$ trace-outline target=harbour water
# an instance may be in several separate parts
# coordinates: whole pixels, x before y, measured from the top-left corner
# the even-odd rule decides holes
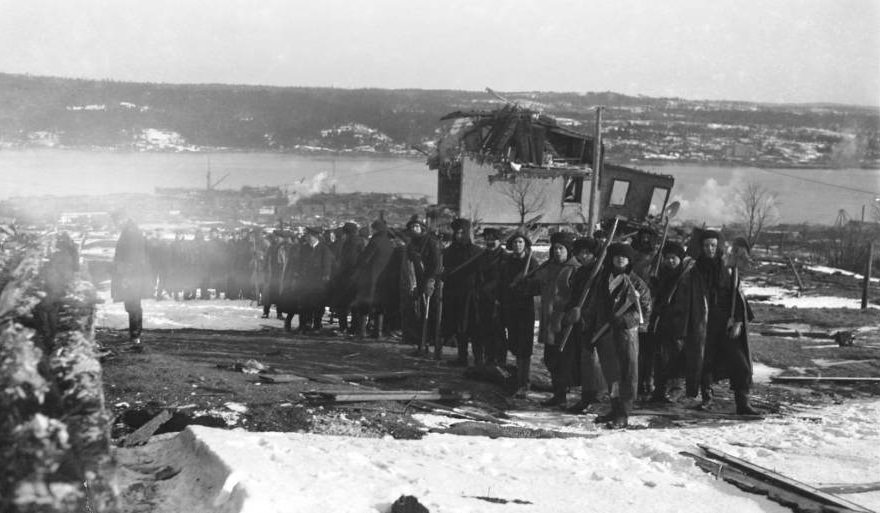
[[[157,187],[206,187],[206,171],[211,170],[212,183],[221,180],[218,187],[237,189],[243,186],[282,186],[293,196],[334,189],[338,192],[370,191],[425,195],[432,201],[436,200],[437,174],[428,170],[423,159],[387,158],[341,156],[308,156],[279,153],[214,152],[210,153],[152,153],[41,149],[13,150],[0,150],[0,200],[16,196],[59,195],[94,195],[120,193],[153,193]],[[735,192],[752,181],[777,194],[781,222],[832,224],[842,208],[853,218],[860,218],[862,206],[866,206],[866,219],[873,220],[872,211],[880,202],[880,170],[852,169],[770,169],[694,164],[640,166],[649,171],[673,175],[677,181],[671,198],[683,203],[678,217],[718,224],[730,221],[736,203]]]

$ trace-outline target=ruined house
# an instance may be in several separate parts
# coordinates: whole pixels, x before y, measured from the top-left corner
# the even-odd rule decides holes
[[[594,146],[593,137],[561,125],[553,118],[511,103],[499,109],[491,111],[454,112],[441,119],[448,122],[428,161],[429,167],[438,171],[438,204],[460,216],[485,225],[510,226],[524,224],[556,225],[587,222]],[[636,224],[665,209],[673,182],[673,177],[607,163],[600,159],[600,215],[602,219],[619,215]]]

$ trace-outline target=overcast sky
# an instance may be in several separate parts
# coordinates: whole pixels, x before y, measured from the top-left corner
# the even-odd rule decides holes
[[[157,82],[266,84],[273,85],[483,90],[607,91],[654,96],[775,102],[834,102],[880,106],[880,0],[539,0],[428,0],[249,0],[0,0],[0,72]]]

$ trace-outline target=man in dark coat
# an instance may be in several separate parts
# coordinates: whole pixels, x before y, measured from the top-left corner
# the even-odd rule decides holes
[[[506,248],[510,251],[504,258],[500,267],[499,290],[503,323],[506,333],[508,348],[516,359],[517,372],[515,398],[526,398],[530,385],[530,373],[534,342],[535,306],[533,294],[517,285],[527,274],[538,266],[538,262],[534,261],[531,251],[531,241],[525,234],[516,233],[508,239]]]
[[[435,293],[435,284],[442,267],[442,253],[440,243],[433,234],[428,233],[426,225],[415,216],[406,223],[408,240],[406,247],[405,257],[400,268],[401,302],[401,320],[403,331],[404,342],[416,345],[421,344],[423,325],[427,308],[428,322],[431,327],[437,308]],[[428,329],[429,340],[433,340],[434,336],[433,330]],[[439,358],[440,354],[435,354],[435,358]]]
[[[147,257],[146,240],[137,225],[131,220],[127,220],[124,224],[118,241],[115,250],[113,272],[111,279],[111,297],[116,302],[124,302],[124,306],[129,318],[129,333],[131,342],[138,346],[141,342],[140,338],[143,327],[143,313],[140,299],[152,297],[153,293],[153,284],[150,279],[151,273]]]
[[[333,256],[331,250],[322,240],[322,230],[310,227],[306,229],[305,242],[300,251],[299,278],[297,298],[300,305],[300,322],[299,331],[303,332],[320,330],[322,325],[322,319],[325,307],[327,287],[331,276],[333,265]]]
[[[501,267],[506,253],[500,241],[500,230],[493,228],[485,228],[482,234],[486,248],[478,259],[478,286],[477,309],[478,316],[477,337],[481,342],[484,352],[483,358],[488,364],[505,367],[507,358],[507,345],[502,318],[500,292],[502,284],[501,279]]]
[[[722,252],[719,247],[720,235],[715,230],[703,230],[700,235],[701,251],[688,284],[687,310],[689,322],[685,350],[688,363],[688,395],[695,395],[696,382],[698,378],[702,400],[701,408],[710,409],[714,404],[712,385],[716,380],[730,378],[730,385],[734,392],[737,414],[758,414],[750,405],[748,396],[752,382],[752,369],[747,330],[748,323],[753,319],[752,311],[740,288],[739,270],[748,255],[748,244],[735,246],[732,261],[735,265],[729,267],[722,257]]]
[[[452,221],[453,241],[443,252],[444,273],[444,286],[442,328],[443,336],[445,340],[455,337],[458,350],[457,359],[449,363],[453,365],[466,366],[468,362],[468,352],[469,342],[473,347],[474,363],[479,366],[484,363],[484,351],[480,341],[476,338],[477,292],[477,276],[475,272],[468,272],[462,267],[474,262],[482,250],[473,243],[471,236],[471,223],[465,219],[456,219]]]
[[[339,330],[346,333],[349,329],[348,322],[348,316],[350,305],[354,298],[357,291],[354,276],[362,253],[367,244],[364,238],[359,235],[357,224],[350,222],[346,222],[340,231],[340,239],[336,242],[338,249],[336,270],[331,282],[330,302],[339,319]]]
[[[355,297],[352,303],[353,321],[355,325],[355,333],[362,338],[366,336],[367,319],[370,314],[376,314],[378,319],[375,328],[377,337],[381,335],[382,328],[380,320],[383,316],[385,307],[382,280],[394,250],[394,246],[388,234],[386,223],[382,220],[376,220],[371,224],[372,236],[359,258],[353,274],[356,290]]]
[[[565,406],[567,393],[571,383],[574,362],[572,345],[568,345],[563,353],[560,349],[561,338],[564,330],[563,321],[566,312],[565,307],[570,304],[572,296],[571,277],[581,264],[572,256],[573,235],[568,232],[556,232],[551,235],[550,259],[544,264],[538,267],[532,277],[525,281],[525,287],[535,295],[541,295],[541,305],[539,331],[539,342],[544,343],[544,361],[551,375],[553,394],[551,398],[542,402],[542,406]]]
[[[597,351],[594,345],[589,343],[591,335],[584,332],[583,322],[571,322],[579,317],[578,305],[597,263],[597,254],[599,246],[595,239],[588,237],[584,237],[574,240],[572,251],[575,257],[581,265],[572,276],[571,281],[572,294],[567,309],[565,324],[574,324],[568,344],[573,348],[573,354],[572,359],[575,365],[573,373],[573,382],[581,384],[581,398],[573,405],[567,408],[567,412],[580,414],[589,412],[591,407],[599,402],[601,393],[605,386]]]
[[[297,313],[301,313],[297,295],[300,276],[300,253],[303,245],[296,239],[294,232],[287,230],[281,230],[281,243],[277,249],[277,257],[281,269],[276,306],[276,310],[284,315],[284,331],[292,331],[292,319]]]
[[[263,261],[263,276],[264,280],[262,290],[262,294],[263,318],[269,318],[270,309],[273,304],[277,305],[280,295],[280,288],[282,281],[283,265],[283,261],[279,255],[279,251],[282,243],[282,230],[275,230],[272,234],[271,240]],[[282,313],[276,309],[277,318],[282,319]]]
[[[653,281],[652,277],[653,269],[657,256],[655,248],[656,233],[650,228],[646,227],[640,229],[632,243],[634,254],[631,264],[634,273],[639,276],[651,289]],[[644,327],[639,330],[639,394],[642,398],[650,395],[653,390],[654,365],[656,354],[656,349],[653,343],[653,339],[645,332]],[[652,296],[655,291],[651,290]]]
[[[687,302],[684,297],[688,293],[687,282],[695,261],[686,255],[684,247],[678,242],[668,240],[662,249],[662,261],[654,287],[654,303],[648,333],[655,349],[654,388],[651,398],[651,402],[675,402],[683,393],[681,380],[684,376],[685,362],[684,343],[687,332]]]
[[[591,334],[590,343],[596,345],[603,376],[611,397],[611,410],[608,414],[597,417],[596,422],[608,422],[608,427],[617,429],[626,427],[638,387],[638,334],[640,325],[645,324],[650,315],[651,297],[647,284],[633,272],[630,264],[635,254],[630,244],[614,243],[609,246],[607,254],[610,260],[605,262],[604,267],[589,295],[583,313],[585,333]]]

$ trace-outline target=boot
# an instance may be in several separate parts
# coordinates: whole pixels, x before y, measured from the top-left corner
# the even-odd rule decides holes
[[[516,398],[525,399],[530,388],[530,369],[531,359],[528,355],[524,357],[517,357],[516,363],[517,369],[517,389],[514,395]]]
[[[384,315],[381,311],[376,314],[376,326],[375,331],[374,338],[378,338],[382,336],[384,329]]]
[[[621,409],[621,403],[619,398],[611,398],[611,407],[610,411],[602,415],[598,415],[593,422],[599,424],[609,423],[613,421],[620,416]]]
[[[714,394],[713,390],[709,387],[704,387],[701,392],[701,403],[697,409],[705,411],[708,411],[714,408],[715,405]]]
[[[747,391],[735,391],[734,393],[736,408],[736,415],[760,415],[760,413],[751,407]]]
[[[361,339],[366,338],[367,334],[367,320],[365,314],[357,314],[354,318],[356,336]]]

